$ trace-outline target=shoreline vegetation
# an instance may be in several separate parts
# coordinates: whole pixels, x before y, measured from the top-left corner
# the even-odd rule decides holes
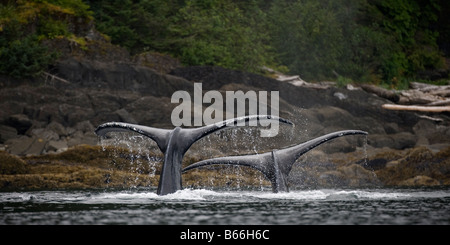
[[[265,66],[289,74],[298,74],[307,81],[318,81],[337,80],[341,83],[371,83],[389,88],[406,89],[411,81],[430,82],[440,84],[448,79],[450,50],[448,41],[450,36],[449,18],[450,2],[443,0],[402,0],[398,1],[380,0],[297,0],[293,1],[281,0],[224,1],[220,0],[201,2],[188,0],[112,1],[67,0],[21,1],[3,1],[0,7],[0,48],[0,73],[18,78],[27,78],[43,74],[51,74],[51,66],[59,59],[64,59],[68,51],[57,44],[66,39],[69,51],[79,48],[85,53],[107,52],[106,46],[113,44],[122,47],[124,52],[138,59],[147,52],[169,55],[185,66],[215,66],[261,74]],[[121,60],[126,63],[127,58],[122,55]]]

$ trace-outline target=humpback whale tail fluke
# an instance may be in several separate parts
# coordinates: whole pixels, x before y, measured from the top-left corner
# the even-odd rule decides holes
[[[182,188],[181,177],[181,168],[183,156],[193,143],[206,136],[214,132],[226,129],[240,126],[244,126],[253,121],[271,121],[280,122],[285,124],[294,125],[290,121],[277,116],[265,115],[251,115],[227,120],[220,122],[197,128],[183,128],[177,127],[172,130],[149,127],[140,125],[118,122],[111,122],[100,125],[94,132],[101,137],[106,137],[109,132],[135,132],[150,138],[156,142],[159,148],[164,154],[164,162],[162,168],[158,187],[157,194],[162,195],[173,193]]]
[[[189,147],[198,140],[210,134],[224,129],[236,127],[243,124],[246,125],[250,122],[255,121],[275,121],[290,125],[294,125],[291,121],[277,116],[267,115],[251,115],[242,117],[230,119],[212,124],[197,128],[184,128],[182,129],[186,136],[184,137]],[[109,122],[98,126],[94,133],[101,137],[106,137],[107,133],[112,132],[134,132],[150,138],[155,141],[162,152],[165,152],[168,142],[167,142],[170,135],[173,130],[157,128],[134,124],[119,122]]]
[[[150,138],[155,141],[162,152],[165,152],[167,144],[167,139],[169,135],[172,130],[163,129],[127,123],[117,122],[109,122],[101,125],[97,127],[95,131],[96,135],[100,137],[106,137],[109,132],[135,132]]]
[[[258,170],[264,174],[267,179],[272,183],[272,191],[275,192],[283,191],[287,192],[288,190],[287,178],[296,160],[305,153],[322,144],[336,138],[349,135],[367,135],[367,132],[356,130],[346,130],[330,133],[313,139],[303,143],[286,148],[265,153],[259,154],[240,156],[235,156],[215,158],[201,161],[190,165],[182,170],[184,172],[204,166],[213,165],[232,165],[247,166]]]

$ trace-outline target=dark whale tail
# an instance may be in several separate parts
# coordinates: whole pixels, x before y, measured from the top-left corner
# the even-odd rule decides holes
[[[214,132],[235,127],[243,123],[245,125],[250,122],[257,121],[275,121],[291,125],[294,125],[290,121],[276,116],[264,115],[253,115],[243,117],[235,118],[216,123],[202,127],[196,128],[183,128],[177,127],[172,130],[156,128],[133,124],[118,122],[111,122],[100,125],[95,131],[98,136],[105,137],[110,132],[135,132],[148,137],[155,141],[160,149],[164,154],[164,160],[157,192],[157,194],[162,195],[173,193],[182,188],[181,177],[181,170],[182,158],[191,145],[200,139]]]
[[[134,124],[125,123],[119,122],[108,122],[110,123],[105,123],[97,127],[95,131],[96,135],[102,137],[106,137],[107,133],[112,132],[135,132],[150,138],[155,141],[162,152],[165,152],[167,145],[167,141],[168,137],[172,130],[156,128],[145,126]]]
[[[271,183],[273,192],[288,191],[287,178],[296,160],[301,156],[312,149],[324,143],[336,138],[348,135],[367,135],[367,132],[356,130],[347,130],[330,133],[313,139],[303,143],[286,148],[261,154],[238,156],[223,157],[210,159],[194,163],[183,169],[184,172],[204,166],[213,165],[232,165],[247,166],[253,168],[262,172]]]
[[[185,147],[187,147],[186,151],[191,145],[200,139],[212,133],[226,129],[236,127],[241,123],[246,124],[253,121],[276,121],[290,125],[294,125],[291,121],[276,116],[266,115],[251,115],[227,120],[197,128],[184,128],[182,129]],[[97,127],[95,131],[97,136],[104,137],[110,132],[135,132],[150,138],[157,143],[158,146],[163,153],[166,151],[170,134],[175,130],[157,128],[134,124],[119,122],[108,122],[110,123],[105,123]]]

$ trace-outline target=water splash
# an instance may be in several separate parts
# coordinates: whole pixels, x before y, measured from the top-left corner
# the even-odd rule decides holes
[[[272,193],[270,190],[266,191],[240,191],[197,189],[192,189],[186,188],[170,194],[161,196],[156,194],[153,190],[148,190],[140,188],[133,191],[125,190],[101,192],[95,190],[69,191],[50,191],[28,192],[5,192],[0,194],[0,202],[5,203],[24,203],[32,201],[34,203],[80,203],[91,204],[95,203],[130,204],[152,203],[159,201],[164,201],[168,200],[177,201],[189,200],[194,201],[237,202],[241,203],[259,201],[279,201],[286,200],[309,201],[341,201],[364,200],[394,200],[418,198],[450,198],[450,192],[429,189],[425,190],[399,189],[353,189],[349,190],[329,189],[324,189],[295,191],[279,193]]]
[[[140,177],[143,173],[147,175],[151,178],[154,178],[157,173],[158,165],[162,162],[162,158],[158,152],[157,145],[153,141],[146,137],[132,133],[118,132],[110,132],[110,138],[105,138],[99,137],[99,144],[104,152],[108,152],[110,154],[111,162],[111,166],[110,170],[122,170],[128,172],[129,174],[128,178],[124,184],[124,187],[128,186],[131,188],[135,188],[140,185],[141,180]]]

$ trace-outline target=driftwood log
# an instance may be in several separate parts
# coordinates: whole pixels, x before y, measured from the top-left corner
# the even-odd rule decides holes
[[[411,89],[400,91],[390,90],[372,85],[361,85],[361,88],[366,91],[377,95],[380,97],[387,99],[395,103],[396,104],[386,104],[382,105],[382,108],[390,110],[403,110],[438,113],[450,111],[450,85],[441,86],[415,82],[411,82]]]
[[[56,80],[67,84],[69,84],[71,83],[67,80],[59,77],[55,75],[51,74],[47,72],[43,72],[42,74],[45,79],[46,83],[49,77],[50,79],[50,81]]]
[[[400,95],[395,91],[390,90],[379,87],[374,85],[366,84],[362,84],[361,87],[364,91],[375,94],[380,97],[384,98],[396,103],[400,100]]]
[[[450,85],[446,85],[442,86],[416,82],[410,82],[410,89],[406,90],[390,90],[375,85],[367,84],[360,84],[360,88],[369,93],[371,93],[388,100],[395,104],[386,104],[382,105],[382,108],[390,110],[402,110],[426,112],[438,113],[450,111]],[[299,75],[293,76],[288,76],[270,69],[266,68],[270,72],[275,74],[277,80],[290,83],[296,86],[309,87],[319,89],[328,88],[331,84],[321,83],[309,83],[302,80]]]
[[[431,112],[439,112],[450,111],[450,106],[427,106],[407,105],[387,104],[385,104],[381,106],[383,107],[381,108],[392,110],[405,110],[412,111]]]

